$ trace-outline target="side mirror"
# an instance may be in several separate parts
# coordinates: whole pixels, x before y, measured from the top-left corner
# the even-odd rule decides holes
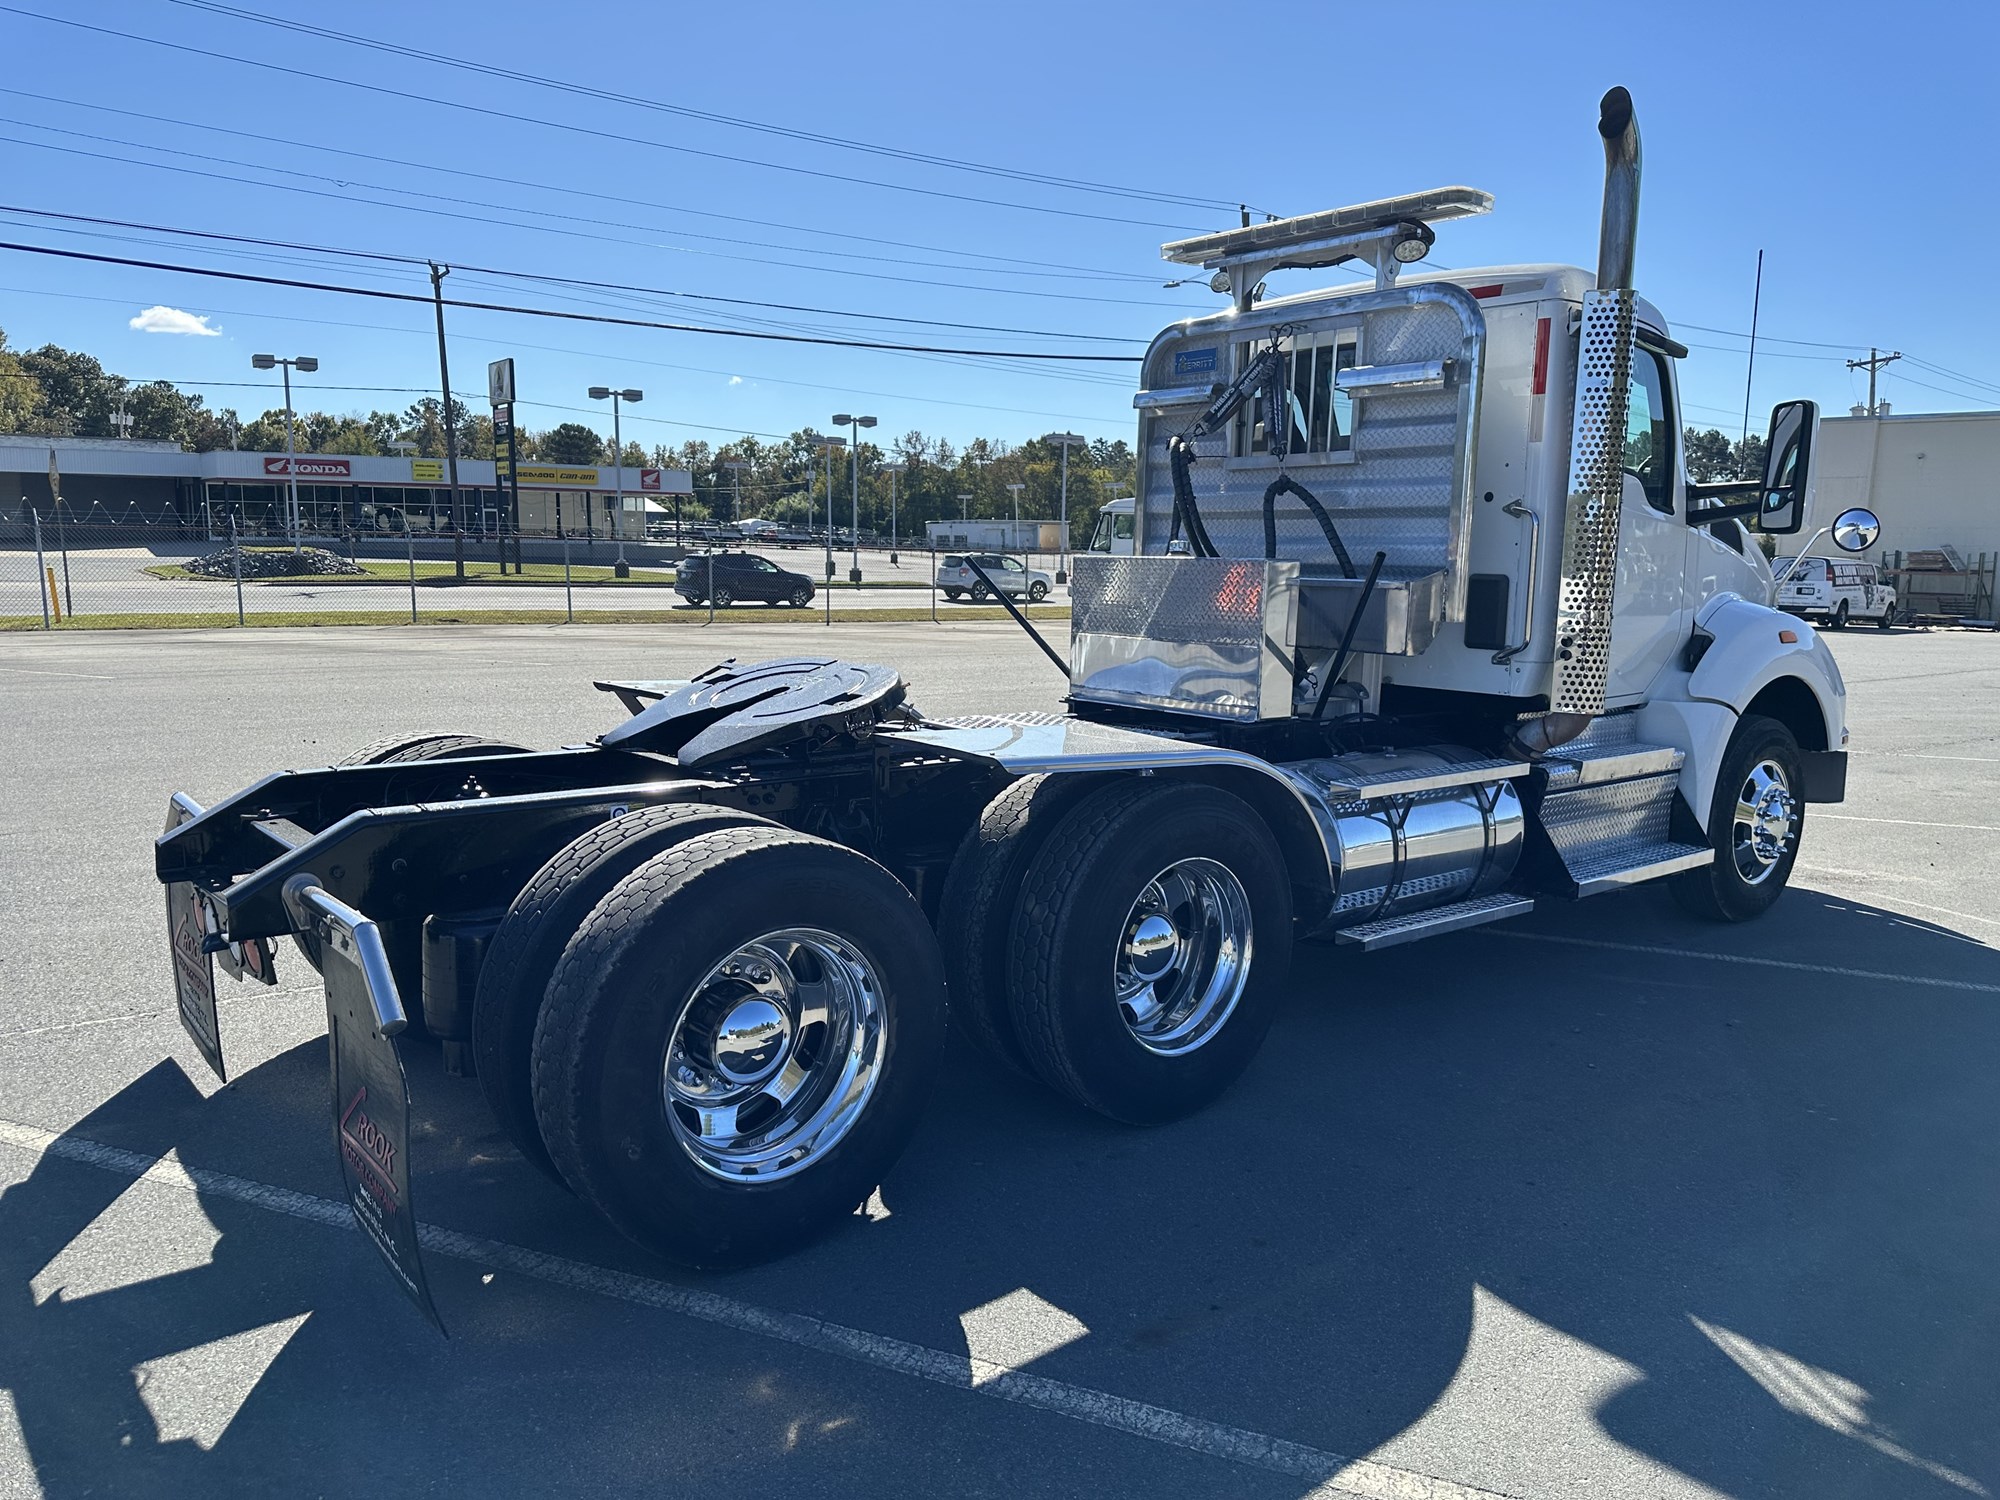
[[[1812,444],[1819,412],[1814,402],[1801,400],[1782,403],[1773,409],[1767,442],[1765,471],[1758,515],[1758,528],[1770,534],[1792,534],[1802,529],[1811,467]]]
[[[1862,552],[1874,546],[1880,535],[1881,523],[1873,512],[1865,508],[1852,508],[1841,513],[1835,520],[1831,529],[1833,540],[1843,551]]]

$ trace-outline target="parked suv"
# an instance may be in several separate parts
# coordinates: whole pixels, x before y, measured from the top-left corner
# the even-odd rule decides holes
[[[1054,584],[1049,574],[1027,568],[1018,559],[992,554],[971,554],[971,560],[977,563],[1005,594],[1016,596],[1025,595],[1032,603],[1047,598]],[[941,559],[937,581],[947,599],[956,600],[967,594],[975,600],[987,597],[987,587],[962,555],[947,555]]]
[[[783,569],[762,556],[745,552],[714,552],[687,556],[678,566],[676,591],[694,605],[704,604],[712,598],[717,608],[726,608],[735,603],[755,601],[801,608],[808,606],[815,597],[815,585],[807,575]]]
[[[1843,628],[1850,619],[1872,619],[1882,630],[1890,627],[1898,605],[1894,588],[1880,580],[1876,566],[1868,562],[1816,557],[1775,559],[1772,570],[1778,585],[1777,608],[1807,619],[1821,621],[1836,629]]]

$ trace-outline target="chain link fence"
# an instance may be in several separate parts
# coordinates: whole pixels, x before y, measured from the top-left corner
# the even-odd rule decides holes
[[[845,555],[831,584],[823,578],[819,555],[775,550],[764,560],[772,570],[811,585],[810,606],[798,605],[796,584],[759,592],[754,578],[732,589],[695,589],[698,605],[675,590],[682,570],[715,567],[701,552],[682,558],[680,548],[615,539],[392,530],[317,532],[292,538],[181,523],[81,521],[59,512],[28,512],[0,533],[0,631],[422,624],[705,623],[717,617],[717,592],[730,619],[869,623],[1004,618],[992,605],[940,599],[938,553],[904,548],[898,562],[864,550],[863,581],[851,583]],[[1066,590],[1027,610],[1038,620],[1067,617]]]

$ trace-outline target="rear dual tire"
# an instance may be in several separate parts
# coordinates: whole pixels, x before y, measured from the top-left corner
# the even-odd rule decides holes
[[[1253,1059],[1281,1002],[1292,942],[1292,898],[1282,852],[1255,809],[1229,793],[1196,783],[1062,776],[1024,778],[996,797],[954,861],[943,895],[940,934],[953,974],[955,1014],[982,1048],[1096,1113],[1130,1123],[1154,1123],[1187,1115],[1214,1100]]]
[[[778,826],[747,812],[698,804],[673,804],[639,809],[596,826],[564,847],[539,870],[511,903],[481,966],[473,1010],[473,1049],[478,1080],[491,1111],[509,1140],[533,1165],[558,1182],[564,1181],[547,1152],[536,1117],[530,1074],[534,1033],[549,983],[565,949],[591,911],[642,863],[691,838],[728,828]]]
[[[909,1140],[937,1071],[945,1032],[944,972],[931,929],[907,892],[883,867],[842,846],[773,826],[705,832],[657,855],[624,877],[578,926],[549,983],[532,1045],[531,1076],[539,1131],[563,1180],[619,1229],[648,1248],[685,1265],[714,1268],[752,1263],[793,1248],[832,1227],[864,1202]]]

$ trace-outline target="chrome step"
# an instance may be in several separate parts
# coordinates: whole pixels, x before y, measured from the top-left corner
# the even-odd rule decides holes
[[[1714,862],[1714,850],[1709,846],[1668,841],[1610,849],[1567,865],[1577,888],[1576,894],[1581,898],[1609,892],[1686,870],[1704,867]]]
[[[1532,912],[1535,903],[1531,897],[1500,893],[1360,924],[1335,932],[1335,941],[1371,951]]]
[[[1528,762],[1507,757],[1461,761],[1451,765],[1428,767],[1419,771],[1387,770],[1370,775],[1312,776],[1332,802],[1371,800],[1451,788],[1477,783],[1510,780],[1525,776],[1531,768]]]

